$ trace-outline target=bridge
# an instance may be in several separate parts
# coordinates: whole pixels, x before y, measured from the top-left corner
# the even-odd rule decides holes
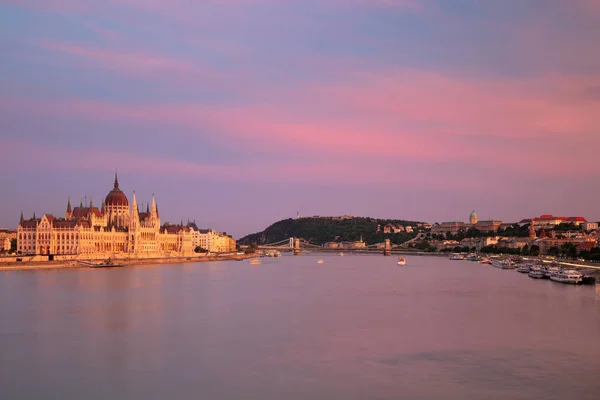
[[[386,239],[385,242],[374,244],[360,248],[338,248],[326,247],[319,245],[315,245],[304,239],[292,237],[281,241],[273,243],[259,245],[258,250],[265,250],[293,251],[294,255],[298,255],[303,251],[334,252],[339,252],[341,251],[357,253],[368,253],[372,254],[377,252],[382,253],[386,256],[391,255],[392,249],[391,243],[389,239]]]

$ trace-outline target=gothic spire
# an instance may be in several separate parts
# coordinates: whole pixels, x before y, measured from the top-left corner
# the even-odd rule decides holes
[[[114,189],[119,189],[119,185],[118,181],[117,170],[115,170],[115,176],[114,185]]]
[[[93,206],[92,203],[92,196],[90,196],[89,205],[90,210]]]
[[[72,209],[70,201],[70,197],[68,197],[67,211],[66,209],[67,213],[69,213],[69,215],[72,211]]]
[[[21,225],[24,221],[23,211],[21,211],[20,219],[20,223]]]
[[[153,218],[158,218],[158,213],[157,206],[155,200],[154,194],[152,194],[152,203],[151,207],[152,215]]]

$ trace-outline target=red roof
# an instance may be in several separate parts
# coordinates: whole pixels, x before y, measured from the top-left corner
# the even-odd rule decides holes
[[[571,221],[578,222],[587,222],[587,220],[583,217],[571,217],[567,220]]]
[[[596,247],[596,243],[594,242],[583,242],[577,246],[577,248],[579,251],[588,250],[588,251]]]

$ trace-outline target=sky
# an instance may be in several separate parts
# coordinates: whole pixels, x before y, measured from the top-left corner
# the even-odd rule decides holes
[[[598,174],[600,170],[600,0],[103,0],[0,0],[0,194],[0,226],[16,228],[20,213],[63,215],[69,195],[74,204],[91,197],[97,206],[112,188],[114,172],[118,169],[120,185],[130,199],[135,191],[139,202],[149,202],[154,192],[163,222],[195,220],[200,227],[225,231],[237,237],[261,230],[277,220],[302,215],[349,215],[429,221],[467,220],[472,209],[483,219],[514,221],[546,213],[600,219]]]

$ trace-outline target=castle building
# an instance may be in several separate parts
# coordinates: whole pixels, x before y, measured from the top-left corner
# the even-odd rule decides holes
[[[483,232],[497,232],[500,228],[503,221],[491,220],[480,221],[476,212],[473,210],[469,216],[469,223],[465,223],[461,221],[443,222],[440,224],[436,223],[431,228],[431,232],[434,234],[443,234],[450,233],[455,234],[462,230],[463,231],[473,228]]]
[[[472,225],[476,225],[478,222],[478,217],[474,209],[470,215],[470,219],[469,217],[470,223]]]
[[[162,226],[154,194],[145,211],[140,211],[135,194],[130,205],[127,197],[120,188],[117,175],[115,174],[114,187],[107,195],[100,208],[94,207],[91,199],[87,205],[81,204],[73,209],[69,198],[64,218],[58,218],[52,215],[46,214],[36,219],[35,212],[32,219],[24,220],[22,212],[17,231],[17,251],[21,254],[61,255],[108,256],[126,253],[133,255],[159,256],[174,255],[188,255],[193,253],[198,236],[193,234],[193,228],[189,226],[166,224]]]

